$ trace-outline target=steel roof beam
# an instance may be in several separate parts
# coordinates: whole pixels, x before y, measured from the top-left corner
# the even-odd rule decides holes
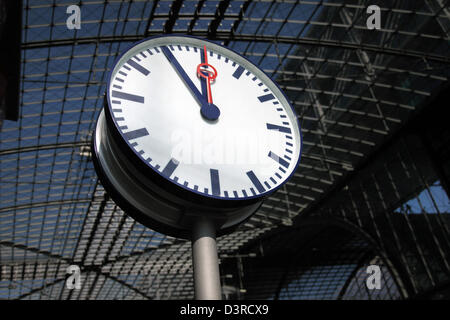
[[[223,32],[219,31],[213,40],[225,40],[256,42],[268,42],[272,43],[275,41],[279,43],[301,45],[322,46],[340,49],[360,50],[364,50],[381,54],[393,55],[402,57],[406,57],[423,60],[423,58],[428,60],[447,64],[450,63],[450,57],[437,55],[424,52],[409,50],[383,47],[367,44],[360,44],[335,40],[325,39],[297,38],[282,36],[275,37],[268,35],[260,35],[232,34],[229,32]],[[65,39],[46,41],[40,41],[23,43],[21,47],[24,50],[62,46],[119,42],[135,42],[141,40],[143,36],[129,35],[125,35],[120,37],[114,37],[110,36],[104,37],[89,37],[73,39]],[[193,31],[191,35],[203,37],[208,37],[208,31]],[[160,31],[150,31],[147,36],[160,34]],[[172,31],[173,34],[184,34],[186,31]]]
[[[39,145],[24,147],[15,148],[3,150],[0,150],[0,156],[8,155],[13,154],[27,152],[46,150],[51,150],[63,148],[73,148],[85,146],[90,146],[92,142],[88,141],[76,141],[78,142],[64,143],[57,143],[53,144]]]
[[[7,207],[0,208],[0,213],[11,211],[13,211],[29,209],[40,207],[55,206],[60,205],[71,204],[75,204],[85,202],[89,202],[93,200],[89,199],[71,199],[69,200],[64,200],[48,201],[32,203]]]

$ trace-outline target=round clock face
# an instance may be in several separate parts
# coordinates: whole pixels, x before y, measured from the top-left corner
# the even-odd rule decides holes
[[[107,90],[107,109],[121,137],[139,160],[163,177],[180,187],[203,196],[222,199],[246,199],[260,197],[278,189],[295,170],[300,158],[301,146],[301,134],[296,115],[286,98],[274,82],[252,63],[236,53],[217,44],[191,37],[177,36],[164,36],[145,40],[135,45],[121,56],[111,73]]]

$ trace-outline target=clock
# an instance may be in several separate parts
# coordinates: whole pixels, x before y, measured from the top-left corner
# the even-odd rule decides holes
[[[252,215],[259,207],[264,199],[282,186],[294,172],[300,160],[302,140],[298,119],[288,100],[278,86],[260,69],[241,55],[216,43],[189,36],[169,36],[151,37],[134,44],[117,59],[108,79],[103,109],[98,119],[93,141],[93,160],[102,184],[118,205],[138,221],[158,231],[187,239],[194,220],[205,217],[213,221],[220,235],[227,232]]]

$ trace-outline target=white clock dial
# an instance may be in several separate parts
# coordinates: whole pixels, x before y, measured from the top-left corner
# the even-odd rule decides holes
[[[107,91],[109,111],[120,134],[137,156],[151,168],[167,179],[183,188],[208,197],[227,199],[248,199],[270,193],[283,184],[296,168],[300,157],[301,135],[296,116],[282,92],[263,72],[238,54],[216,44],[189,37],[172,37],[153,38],[142,42],[125,53],[113,69]]]

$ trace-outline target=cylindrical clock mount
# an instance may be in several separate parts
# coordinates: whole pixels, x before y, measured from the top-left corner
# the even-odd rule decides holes
[[[98,119],[93,141],[93,159],[96,170],[103,185],[114,201],[129,215],[144,225],[151,225],[154,230],[178,238],[191,239],[193,225],[200,218],[206,218],[212,222],[215,227],[218,236],[228,233],[240,223],[252,215],[261,205],[261,199],[249,201],[241,201],[234,205],[222,206],[214,206],[207,202],[196,201],[195,197],[191,197],[191,202],[175,191],[176,186],[164,187],[164,180],[157,176],[152,177],[151,172],[145,172],[136,162],[132,161],[124,151],[128,149],[120,145],[120,140],[114,137],[108,128],[107,119],[103,110]]]

